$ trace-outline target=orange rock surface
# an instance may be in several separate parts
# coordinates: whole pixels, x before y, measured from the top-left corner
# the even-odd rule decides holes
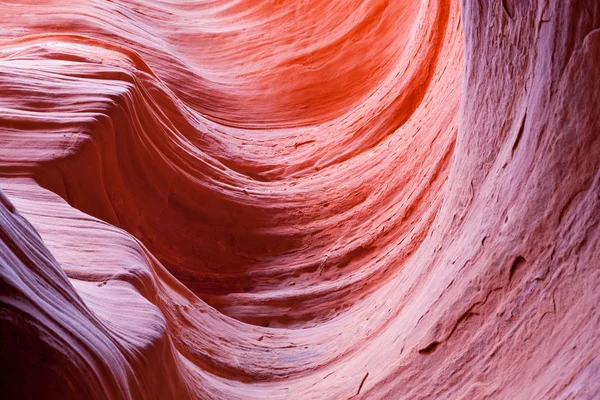
[[[0,4],[0,391],[5,398],[50,399],[485,399],[600,398],[600,130],[600,5],[597,1],[365,0],[213,0],[203,1],[121,0],[10,0]]]

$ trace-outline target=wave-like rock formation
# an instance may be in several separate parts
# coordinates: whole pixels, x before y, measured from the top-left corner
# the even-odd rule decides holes
[[[395,0],[206,0],[202,1],[140,0],[10,0],[0,4],[0,389],[5,398],[82,399],[415,399],[419,398],[486,399],[599,398],[600,394],[600,119],[600,3],[596,0],[567,1]]]

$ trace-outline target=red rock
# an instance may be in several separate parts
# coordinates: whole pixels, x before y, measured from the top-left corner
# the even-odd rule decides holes
[[[1,392],[10,398],[204,398],[225,399],[390,398],[596,398],[600,392],[598,293],[600,248],[600,120],[597,115],[600,72],[600,7],[596,2],[434,1],[311,1],[111,2],[59,0],[50,2],[11,1],[0,6],[0,310]]]

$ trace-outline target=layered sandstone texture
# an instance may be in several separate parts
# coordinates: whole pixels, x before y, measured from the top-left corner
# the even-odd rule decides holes
[[[44,0],[10,0],[0,3],[0,389],[2,398],[37,399],[600,399],[600,3],[596,0],[337,0]]]

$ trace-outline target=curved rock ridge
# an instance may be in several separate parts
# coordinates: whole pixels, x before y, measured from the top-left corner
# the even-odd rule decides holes
[[[412,13],[412,19],[402,20],[410,7],[371,5],[377,15],[338,21],[333,32],[322,32],[312,46],[322,48],[322,41],[348,25],[351,32],[366,24],[376,25],[393,16],[401,29],[380,28],[382,36],[429,37],[426,47],[418,40],[389,47],[399,54],[391,61],[385,51],[378,51],[377,65],[388,72],[377,87],[369,84],[374,74],[347,73],[359,64],[352,56],[326,70],[349,78],[364,99],[348,112],[336,105],[337,116],[317,124],[275,129],[269,121],[249,123],[241,115],[235,127],[216,122],[205,108],[217,104],[220,96],[193,95],[194,101],[186,101],[195,85],[185,85],[201,66],[183,70],[176,81],[171,81],[174,61],[192,57],[166,46],[121,45],[130,36],[86,37],[70,33],[28,34],[8,40],[3,52],[10,88],[6,88],[7,123],[18,124],[43,119],[46,124],[28,130],[29,138],[20,129],[7,133],[10,148],[21,148],[38,129],[54,131],[55,135],[44,135],[37,155],[26,155],[27,160],[10,160],[18,165],[15,175],[33,176],[40,185],[58,194],[74,207],[121,228],[140,239],[175,276],[203,300],[228,315],[256,325],[278,327],[313,326],[336,315],[373,290],[404,264],[424,237],[439,205],[455,136],[460,83],[459,68],[462,51],[458,26],[458,5],[431,3]],[[373,34],[338,38],[345,50],[328,46],[330,55],[355,51],[380,37]],[[232,49],[216,39],[207,46],[198,42],[193,48],[214,49],[212,57],[222,62]],[[256,59],[263,60],[270,52],[281,51],[280,36],[271,32]],[[346,93],[343,82],[311,83],[311,91]],[[452,106],[439,108],[440,119],[427,121],[427,115],[443,95]],[[290,35],[285,21],[291,10],[276,5],[267,15],[280,12],[282,34]],[[182,19],[193,11],[212,25],[220,20],[203,8],[179,13]],[[266,86],[281,69],[273,67],[256,77]],[[266,101],[244,100],[245,107],[267,107]],[[307,121],[316,110],[293,107]],[[277,62],[295,57],[295,43]],[[323,97],[312,94],[308,98],[319,105],[328,104]],[[205,23],[188,30],[202,36]],[[365,14],[364,5],[355,3],[357,17]],[[321,65],[315,49],[307,60]],[[317,65],[302,70],[301,77],[310,76]],[[305,92],[288,87],[286,91],[301,96]],[[325,30],[316,19],[312,30]],[[192,82],[207,80],[202,74]],[[320,13],[331,12],[325,4]],[[439,67],[431,68],[443,56]],[[234,116],[221,114],[219,120]],[[212,68],[225,70],[220,63]],[[316,12],[306,4],[306,12]],[[219,87],[219,79],[209,86]]]
[[[0,308],[1,392],[10,398],[103,399],[234,399],[597,398],[600,394],[600,319],[598,314],[600,267],[600,6],[598,2],[437,0],[167,1],[58,0],[38,2],[12,0],[0,4]]]

